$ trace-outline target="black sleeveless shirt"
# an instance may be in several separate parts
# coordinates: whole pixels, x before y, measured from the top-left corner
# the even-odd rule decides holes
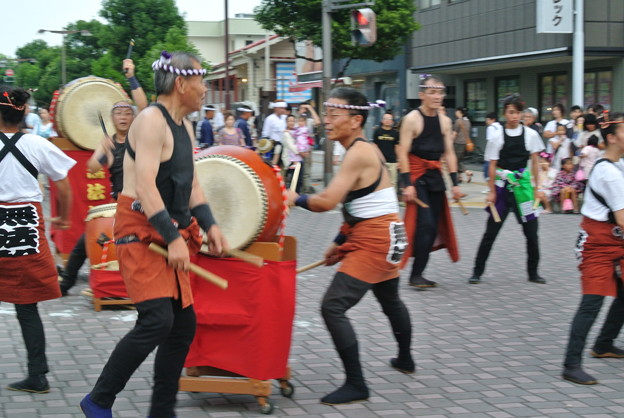
[[[173,120],[164,106],[158,103],[151,105],[158,107],[162,112],[173,135],[174,145],[171,157],[168,161],[161,162],[156,179],[156,185],[167,210],[172,218],[178,222],[180,228],[185,228],[191,223],[191,215],[189,205],[189,201],[192,189],[192,184],[194,172],[194,164],[192,144],[184,123],[177,125]],[[130,145],[129,138],[126,138],[126,149],[131,158],[135,159],[135,154]]]
[[[374,192],[381,182],[383,173],[384,165],[380,159],[381,167],[380,173],[378,177],[371,185],[355,190],[349,191],[345,198],[343,202],[342,211],[343,216],[346,223],[352,226],[361,221],[366,219],[355,217],[350,214],[347,209],[348,203],[354,200],[365,196]],[[349,147],[353,146],[356,142],[368,142],[362,138],[357,138]]]
[[[116,142],[116,133],[113,137],[114,148],[112,149],[113,161],[109,168],[110,178],[112,186],[111,191],[111,196],[117,201],[118,195],[122,190],[123,188],[123,160],[125,153],[126,146],[125,143]]]
[[[439,161],[445,150],[444,138],[441,128],[439,115],[432,116],[428,116],[423,113],[420,108],[415,109],[420,113],[423,119],[423,129],[420,135],[412,140],[410,152],[418,157],[426,160]],[[417,181],[417,185],[424,187],[430,191],[441,192],[446,190],[441,171],[437,170],[427,170]]]
[[[516,171],[527,167],[528,160],[530,156],[530,152],[526,149],[525,140],[525,129],[523,126],[519,136],[509,136],[506,131],[506,129],[503,129],[504,137],[504,143],[499,155],[499,159],[497,165],[500,168],[512,171]]]

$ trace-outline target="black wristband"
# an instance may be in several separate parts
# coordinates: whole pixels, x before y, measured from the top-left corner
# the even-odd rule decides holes
[[[169,214],[166,209],[163,209],[147,219],[150,223],[163,238],[167,244],[171,243],[174,240],[180,236],[180,235]]]
[[[137,78],[134,76],[127,79],[130,85],[131,90],[135,90],[141,87],[139,83]]]
[[[345,243],[347,239],[347,237],[346,235],[342,233],[338,233],[338,235],[334,238],[333,242],[337,244],[337,245],[341,245]]]
[[[191,214],[196,218],[200,226],[203,230],[207,232],[212,226],[216,224],[216,222],[210,209],[209,205],[205,203],[206,204],[201,204],[196,206],[190,210]]]
[[[297,199],[296,198],[295,205],[303,208],[307,210],[310,210],[308,205],[309,195],[305,194],[301,194]]]
[[[108,162],[108,158],[107,158],[106,154],[104,154],[99,158],[97,160],[102,166],[106,164]]]
[[[400,188],[404,188],[409,186],[412,185],[411,182],[411,177],[409,172],[404,172],[406,173],[401,172],[400,174],[399,172],[399,186]]]
[[[450,173],[449,173],[452,183],[452,184],[454,187],[459,185],[458,178],[458,173],[456,172],[452,172]]]

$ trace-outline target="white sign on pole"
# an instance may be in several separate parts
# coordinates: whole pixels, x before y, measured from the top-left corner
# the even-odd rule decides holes
[[[536,5],[536,19],[537,33],[573,33],[573,0],[537,0]]]

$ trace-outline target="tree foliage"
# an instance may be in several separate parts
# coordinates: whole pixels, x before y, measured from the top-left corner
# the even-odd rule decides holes
[[[420,26],[414,19],[415,8],[413,0],[376,0],[375,5],[370,7],[376,12],[377,40],[371,47],[361,47],[352,45],[351,40],[350,9],[344,9],[332,12],[332,52],[334,60],[344,58],[353,59],[371,60],[379,62],[391,59],[402,52],[403,45]],[[255,9],[256,19],[264,29],[273,31],[279,35],[289,38],[294,42],[309,40],[318,46],[322,46],[322,0],[262,0],[261,4]]]
[[[126,58],[128,46],[131,39],[135,40],[132,57],[135,63],[137,76],[148,96],[153,92],[153,73],[150,66],[162,50],[198,53],[188,40],[186,23],[179,13],[174,0],[103,0],[100,15],[106,22],[96,20],[86,21],[81,20],[67,25],[66,30],[89,31],[92,36],[85,36],[79,33],[65,35],[67,82],[90,75],[111,79],[121,83],[128,89],[128,84],[121,70],[122,60]],[[16,70],[16,84],[28,88],[36,89],[34,96],[39,105],[46,106],[50,103],[53,93],[61,84],[61,46],[50,47],[44,40],[34,40],[16,50],[17,59],[34,59],[35,62],[21,61]]]

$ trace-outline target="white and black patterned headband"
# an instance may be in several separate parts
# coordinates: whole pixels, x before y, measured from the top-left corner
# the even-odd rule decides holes
[[[236,110],[239,112],[253,112],[253,110],[249,108],[242,107],[238,107]]]
[[[435,89],[442,90],[446,89],[446,86],[442,85],[431,85],[419,84],[419,88],[424,89]],[[420,74],[419,79],[420,77],[421,83],[422,83],[433,75],[429,74]]]
[[[127,103],[119,103],[114,105],[113,104],[112,110],[114,110],[118,108],[129,108],[133,110],[134,110],[133,106],[131,104]]]
[[[373,108],[381,108],[386,106],[386,101],[378,100],[374,103],[369,103],[368,105],[362,106],[345,104],[333,103],[327,102],[323,103],[323,106],[328,107],[332,107],[345,109],[358,110],[369,110]]]
[[[207,71],[206,69],[182,69],[175,67],[171,65],[171,57],[173,56],[166,51],[162,51],[160,58],[152,63],[152,68],[154,71],[161,70],[173,73],[179,75],[183,76],[202,75],[206,75]]]

